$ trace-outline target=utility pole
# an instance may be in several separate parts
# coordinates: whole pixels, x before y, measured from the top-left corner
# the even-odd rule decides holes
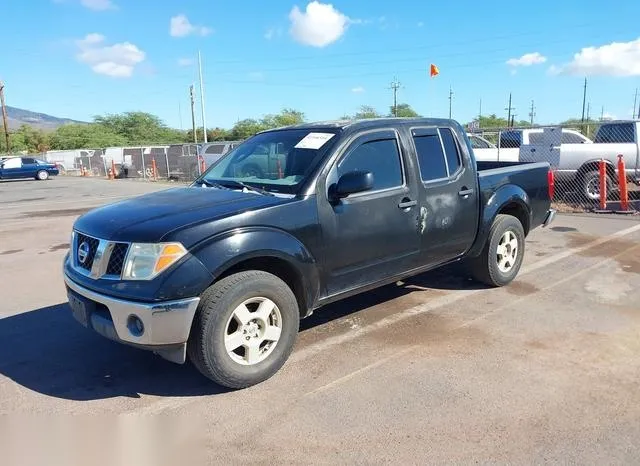
[[[205,104],[204,87],[202,73],[202,64],[200,51],[198,51],[199,68],[200,88],[201,107],[202,119],[203,130],[204,136],[204,143],[208,143],[207,136],[206,122],[205,109]]]
[[[534,100],[532,100],[531,103],[531,107],[529,115],[530,119],[530,123],[532,127],[534,123],[535,112],[535,109]]]
[[[600,121],[603,121],[604,119],[604,106],[602,106]]]
[[[583,94],[583,98],[582,115],[582,120],[581,118],[582,123],[584,123],[585,117],[585,108],[586,102],[587,82],[587,78],[585,77]]]
[[[394,81],[391,83],[389,89],[393,90],[393,113],[394,117],[397,117],[397,92],[401,85],[401,84],[394,76]]]
[[[195,120],[195,107],[194,88],[193,83],[190,87],[190,95],[191,109],[192,127],[194,142],[196,145],[197,143],[196,123]]]
[[[479,105],[479,109],[478,120],[479,122],[482,116],[482,98],[480,98]]]
[[[0,80],[0,104],[2,108],[2,114],[6,145],[7,153],[11,153],[10,140],[8,124],[8,119],[5,101],[4,94],[4,83]]]
[[[633,110],[632,115],[632,119],[635,118],[637,101],[638,97],[638,88],[636,88],[635,93]],[[640,110],[638,113],[640,114]]]
[[[512,126],[512,121],[511,114],[512,110],[516,110],[514,109],[516,108],[512,107],[512,95],[510,92],[509,97],[509,103],[507,108],[504,109],[508,111],[508,115],[507,122],[508,126]]]
[[[452,117],[452,106],[453,92],[450,85],[449,95],[448,100],[449,98],[449,119],[453,118]]]

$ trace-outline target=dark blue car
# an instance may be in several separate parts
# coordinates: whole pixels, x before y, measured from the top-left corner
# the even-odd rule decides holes
[[[33,178],[37,180],[46,180],[51,176],[59,175],[59,171],[56,165],[45,161],[29,157],[11,157],[0,161],[0,179],[10,179]]]

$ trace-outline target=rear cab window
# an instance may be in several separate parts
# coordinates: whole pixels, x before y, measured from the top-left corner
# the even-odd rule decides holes
[[[431,130],[413,130],[413,139],[417,155],[421,178],[423,182],[430,182],[448,179],[454,175],[462,167],[459,148],[452,131],[448,128],[435,128]]]
[[[608,124],[602,125],[598,130],[594,142],[597,143],[635,143],[636,139],[635,130],[635,123],[618,123],[616,124]]]

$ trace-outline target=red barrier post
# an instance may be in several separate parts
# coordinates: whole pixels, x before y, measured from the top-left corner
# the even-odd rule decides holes
[[[629,202],[627,186],[626,172],[624,158],[622,154],[618,154],[618,173],[619,187],[621,206],[622,211],[628,211]]]
[[[555,175],[552,169],[549,169],[548,174],[548,189],[549,199],[553,201],[555,190]]]
[[[601,159],[599,163],[599,184],[600,192],[599,198],[600,210],[606,210],[607,204],[607,178],[606,163],[604,159]]]

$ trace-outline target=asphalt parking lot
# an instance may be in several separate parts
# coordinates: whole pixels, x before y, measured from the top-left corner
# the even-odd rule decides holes
[[[176,366],[151,354],[106,341],[78,325],[67,310],[61,267],[74,218],[92,207],[166,186],[161,184],[59,177],[46,182],[0,182],[0,414],[104,415],[137,420],[161,414],[187,434],[174,447],[204,455],[209,462],[310,463],[600,463],[635,463],[640,456],[640,226],[639,217],[558,216],[552,228],[535,230],[529,237],[524,265],[517,281],[502,289],[484,289],[443,269],[327,307],[303,322],[295,352],[280,373],[261,385],[231,393],[212,385],[189,366]],[[169,433],[145,430],[144,440],[137,444],[138,456],[158,449],[159,439]],[[141,430],[129,429],[130,439],[141,439]]]

